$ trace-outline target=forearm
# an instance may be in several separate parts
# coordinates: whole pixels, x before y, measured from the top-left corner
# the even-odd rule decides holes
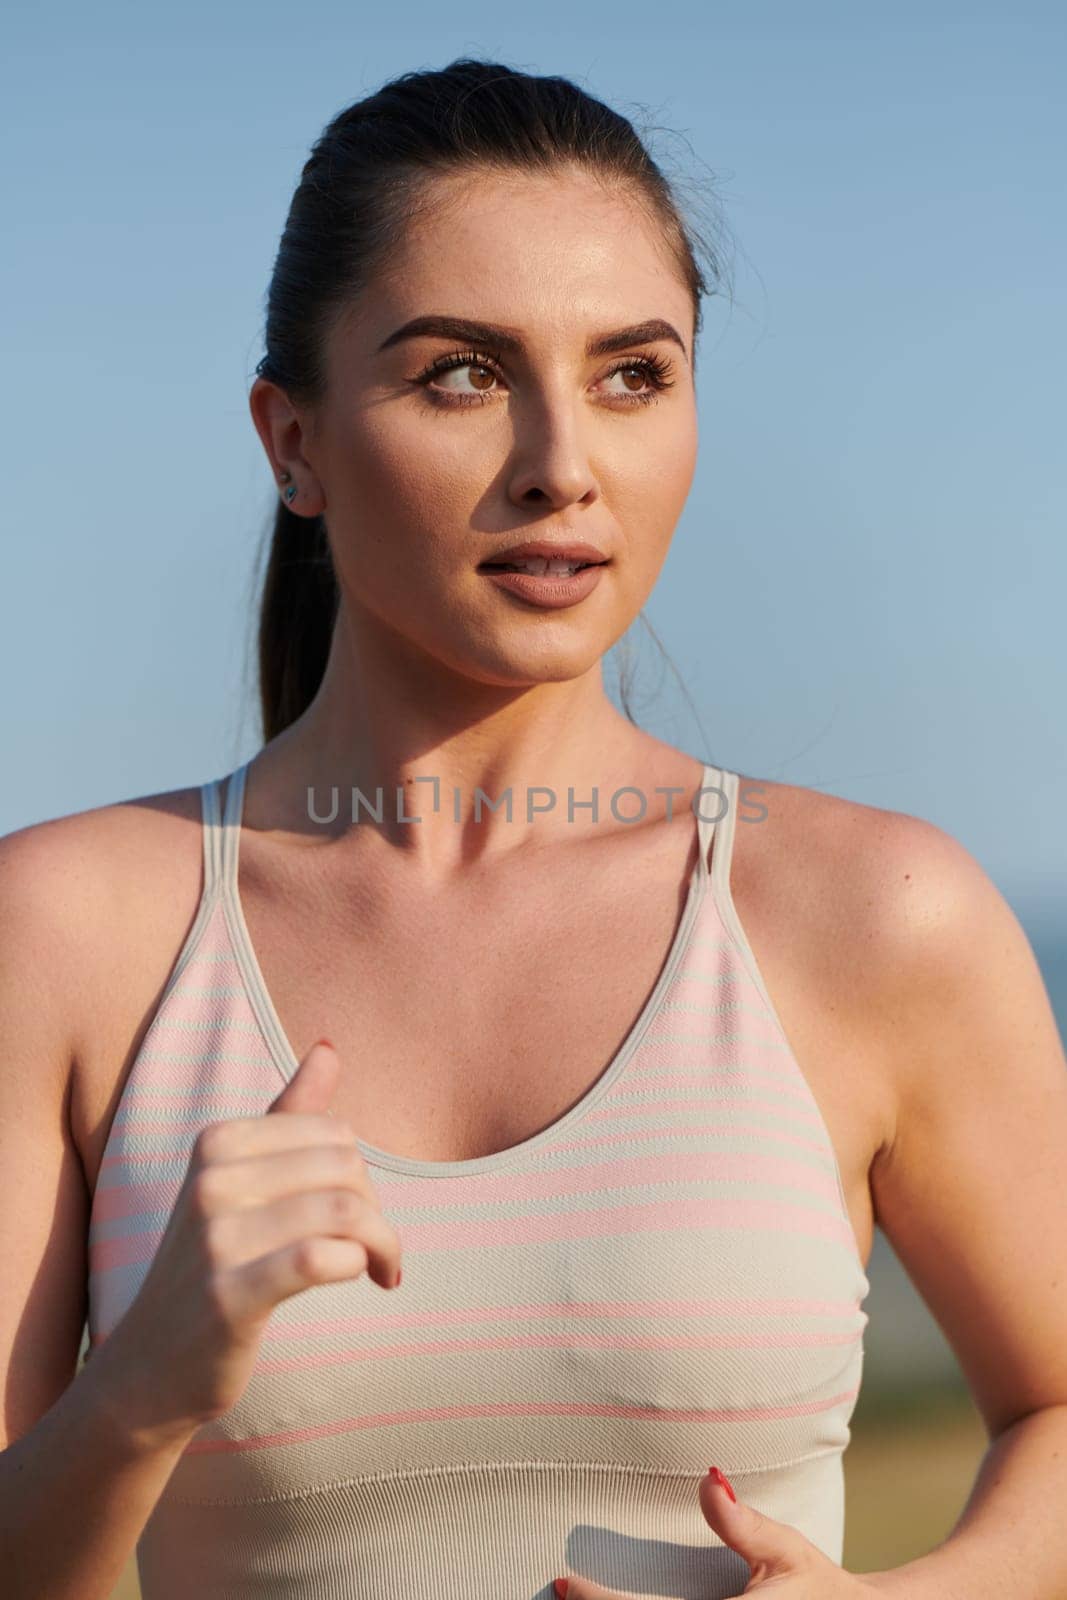
[[[966,1505],[950,1535],[930,1553],[900,1567],[862,1576],[876,1588],[900,1600],[1045,1600],[1063,1600],[1067,1593],[1067,1405],[1056,1405],[1031,1414],[1004,1431],[987,1449]]]
[[[123,1412],[121,1373],[106,1341],[54,1404],[27,1433],[0,1452],[0,1562],[5,1600],[106,1600],[111,1595],[145,1525],[192,1432],[178,1433],[166,1439],[138,1437]]]

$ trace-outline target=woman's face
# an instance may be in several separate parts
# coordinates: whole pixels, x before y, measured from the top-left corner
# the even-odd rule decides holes
[[[697,451],[692,299],[656,230],[636,204],[576,170],[573,175],[471,174],[434,181],[433,201],[382,273],[334,325],[326,349],[327,395],[312,417],[302,413],[298,456],[285,460],[301,490],[297,506],[325,512],[338,580],[359,648],[413,649],[479,683],[513,687],[571,679],[589,671],[635,620],[657,579],[693,477]],[[583,541],[611,559],[588,596],[562,610],[532,605],[479,572],[479,564],[515,544],[532,539]],[[502,343],[491,331],[468,338],[430,332],[394,337],[413,318],[447,317],[507,330]],[[586,343],[655,319],[677,331],[682,347],[663,328],[605,354],[587,355]]]

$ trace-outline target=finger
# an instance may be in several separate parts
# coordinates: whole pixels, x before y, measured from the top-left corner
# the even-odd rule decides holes
[[[283,1089],[268,1109],[268,1116],[283,1116],[296,1112],[327,1112],[338,1085],[341,1068],[339,1055],[327,1039],[321,1039],[312,1045]]]
[[[379,1202],[366,1166],[355,1147],[337,1143],[324,1143],[285,1149],[216,1163],[200,1174],[200,1195],[208,1197],[209,1208],[238,1210],[263,1204],[288,1194],[295,1194],[310,1190],[349,1187],[377,1207]]]
[[[212,1161],[235,1160],[276,1150],[284,1150],[320,1144],[349,1144],[358,1152],[354,1131],[347,1122],[324,1113],[292,1113],[232,1119],[207,1125],[197,1139],[201,1157]]]
[[[321,1237],[300,1241],[252,1261],[226,1275],[225,1300],[234,1307],[229,1313],[236,1320],[268,1315],[280,1300],[302,1292],[312,1285],[356,1279],[366,1271],[367,1258],[363,1247],[353,1240]]]
[[[383,1285],[395,1285],[400,1268],[401,1248],[397,1233],[376,1208],[350,1189],[332,1189],[285,1196],[259,1208],[214,1216],[207,1225],[212,1255],[226,1262],[230,1272],[256,1259],[277,1253],[304,1240],[338,1239],[356,1242],[366,1254],[369,1271]]]
[[[630,1600],[630,1597],[621,1595],[617,1590],[601,1586],[586,1577],[559,1577],[554,1580],[553,1591],[562,1600]]]
[[[714,1468],[700,1480],[698,1493],[704,1517],[723,1542],[743,1558],[751,1569],[750,1588],[772,1577],[778,1578],[810,1569],[811,1565],[829,1561],[797,1528],[765,1515],[745,1501],[743,1493],[733,1494],[713,1476]]]

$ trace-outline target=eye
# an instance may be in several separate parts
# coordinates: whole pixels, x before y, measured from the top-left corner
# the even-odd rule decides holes
[[[628,390],[623,397],[627,403],[647,404],[656,400],[661,392],[671,387],[673,383],[671,362],[658,356],[644,356],[635,359],[631,358],[616,364],[606,376],[613,377],[622,374],[640,374],[650,386],[639,392]]]
[[[479,386],[498,375],[500,354],[484,353],[469,350],[452,353],[437,359],[413,380],[426,389],[427,397],[434,404],[447,406],[485,403],[492,399],[492,388]],[[463,392],[452,386],[436,389],[430,387],[431,381],[439,374],[469,367],[479,375],[474,392]]]
[[[500,354],[468,350],[454,352],[438,358],[412,380],[424,388],[431,403],[445,407],[489,403],[497,392],[493,385],[500,376],[499,367],[501,359]],[[616,389],[610,396],[611,401],[621,401],[624,406],[649,404],[673,384],[673,367],[669,360],[658,355],[647,354],[620,360],[604,376],[605,381],[621,374],[638,374],[648,386],[642,390]],[[464,391],[453,386],[432,388],[432,381],[439,373],[470,368],[475,389]]]

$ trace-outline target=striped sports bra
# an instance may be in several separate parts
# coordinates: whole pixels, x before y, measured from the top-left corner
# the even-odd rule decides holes
[[[703,794],[694,801],[700,848],[672,945],[650,996],[620,1050],[580,1100],[548,1128],[497,1154],[446,1163],[406,1159],[359,1141],[381,1208],[402,1239],[401,1287],[385,1293],[366,1277],[313,1287],[279,1302],[267,1324],[248,1386],[236,1405],[192,1436],[136,1545],[142,1600],[437,1600],[478,1592],[500,1600],[552,1600],[555,1575],[578,1575],[631,1595],[704,1600],[741,1594],[750,1570],[702,1518],[696,1486],[711,1463],[720,1465],[746,1503],[793,1526],[840,1564],[844,1521],[843,1455],[861,1379],[867,1281],[827,1126],[785,1036],[731,898],[730,863],[738,813],[738,774],[705,765]],[[89,1349],[107,1338],[139,1290],[172,1212],[198,1131],[213,1122],[266,1111],[298,1064],[264,984],[238,898],[238,853],[247,763],[231,775],[220,821],[220,779],[202,785],[203,890],[197,911],[125,1084],[104,1151],[89,1224]]]

